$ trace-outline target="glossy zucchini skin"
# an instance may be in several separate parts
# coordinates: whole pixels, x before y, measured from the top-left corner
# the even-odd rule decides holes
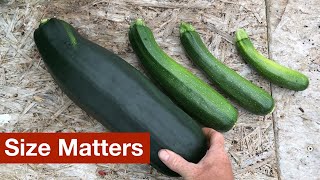
[[[176,62],[163,51],[156,42],[151,31],[140,18],[131,25],[129,33],[129,39],[134,51],[151,77],[162,89],[180,106],[189,114],[205,126],[213,128],[219,131],[227,131],[231,129],[236,122],[238,114],[237,110],[221,95],[204,82],[194,75],[192,73]]]
[[[196,163],[205,155],[207,149],[206,140],[199,125],[188,115],[178,107],[149,80],[141,73],[118,56],[98,45],[82,37],[72,26],[61,20],[53,18],[49,20],[44,21],[34,33],[34,39],[37,47],[49,71],[61,89],[79,106],[86,112],[112,131],[121,132],[150,132],[151,146],[151,165],[162,173],[173,176],[179,176],[177,174],[166,167],[160,160],[157,154],[160,149],[165,148],[169,149],[179,154],[189,161]]]
[[[300,91],[304,90],[308,87],[309,83],[307,76],[297,71],[290,69],[279,64],[265,57],[260,53],[256,50],[249,38],[247,33],[242,29],[236,30],[236,46],[241,57],[249,64],[259,73],[264,77],[273,83],[281,87],[297,91]]]
[[[181,23],[180,28],[180,39],[185,50],[188,55],[192,61],[206,73],[211,81],[215,84],[224,92],[231,97],[240,105],[244,108],[251,112],[255,114],[261,115],[265,115],[271,112],[274,108],[274,101],[270,94],[261,88],[255,85],[246,79],[241,76],[233,70],[225,65],[212,55],[203,42],[201,38],[192,25],[185,23]]]

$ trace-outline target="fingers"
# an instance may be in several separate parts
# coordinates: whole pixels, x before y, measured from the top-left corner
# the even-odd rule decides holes
[[[202,129],[209,142],[209,148],[212,148],[213,146],[218,148],[219,147],[224,147],[224,138],[222,134],[214,130],[215,129],[207,128],[206,127]]]
[[[194,172],[196,169],[195,164],[191,163],[187,161],[179,155],[171,151],[166,149],[163,149],[158,152],[158,155],[160,159],[167,167],[181,175],[181,176],[186,177],[190,175],[190,173],[196,173]]]
[[[224,146],[224,138],[222,134],[210,128],[203,128],[203,131],[208,140],[209,144],[209,148],[205,156],[200,162],[203,166],[210,166],[214,164],[216,162],[212,160],[215,159],[219,161],[227,162],[228,161],[228,157],[225,151]]]
[[[226,152],[224,149],[224,138],[222,134],[210,128],[203,128],[203,132],[207,138],[209,142],[209,148],[206,154],[200,161],[198,164],[195,164],[187,161],[179,155],[169,150],[164,149],[159,151],[158,155],[160,159],[167,167],[176,172],[186,179],[222,179],[222,177],[232,179],[232,168]]]
[[[212,130],[214,129],[204,127],[203,129],[202,127],[202,130],[208,141],[208,145],[209,147],[214,143],[210,141],[214,138],[211,138],[214,136],[215,130]]]

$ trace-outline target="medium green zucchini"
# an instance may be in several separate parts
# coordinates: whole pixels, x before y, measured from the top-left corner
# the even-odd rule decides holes
[[[202,41],[198,33],[197,33],[192,25],[185,23],[181,23],[180,28],[180,38],[183,46],[186,52],[192,61],[198,66],[207,74],[211,81],[221,88],[226,94],[230,96],[235,100],[243,107],[249,111],[253,113],[261,115],[265,115],[271,112],[274,108],[274,101],[270,94],[264,90],[257,86],[252,83],[238,74],[233,70],[225,65],[213,56]]]
[[[300,91],[304,90],[309,86],[309,81],[307,77],[303,74],[297,71],[290,69],[279,64],[265,57],[257,51],[253,45],[244,29],[240,29],[236,31],[236,46],[240,54],[245,61],[249,64],[259,73],[273,83],[285,88],[293,90]]]
[[[105,126],[113,131],[120,132],[150,132],[151,142],[151,165],[161,172],[173,176],[178,175],[166,167],[160,160],[157,154],[160,149],[165,148],[169,149],[179,154],[189,161],[196,163],[205,155],[207,149],[206,144],[206,140],[199,125],[188,115],[184,111],[179,108],[147,78],[133,67],[118,56],[98,45],[82,37],[72,26],[61,20],[53,18],[52,19],[43,21],[34,33],[34,39],[37,47],[49,71],[61,89],[79,106],[90,115],[97,119]]]
[[[141,19],[137,19],[130,27],[129,36],[130,42],[135,52],[141,61],[144,67],[150,75],[164,90],[170,97],[188,113],[202,124],[220,131],[228,131],[233,127],[237,119],[238,113],[236,109],[221,95],[204,82],[176,62],[163,51],[156,42],[151,31],[144,23]]]

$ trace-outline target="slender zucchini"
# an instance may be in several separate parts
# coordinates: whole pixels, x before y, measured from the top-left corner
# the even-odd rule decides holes
[[[265,57],[257,51],[253,45],[244,29],[240,29],[236,31],[236,46],[240,54],[246,62],[252,66],[259,73],[273,83],[285,88],[293,90],[300,91],[304,90],[309,86],[309,81],[307,77],[303,74],[297,71],[290,69],[279,64]]]
[[[137,19],[130,27],[129,36],[130,42],[135,52],[141,61],[144,67],[150,75],[164,90],[170,97],[188,113],[202,124],[220,131],[228,131],[233,127],[237,119],[238,112],[224,97],[214,90],[207,84],[194,75],[192,73],[176,62],[163,51],[156,42],[151,31],[144,23],[141,19]]]
[[[225,65],[213,56],[202,41],[199,35],[195,30],[193,26],[189,24],[183,22],[180,26],[180,38],[183,46],[186,52],[192,61],[198,66],[208,75],[209,79],[228,95],[238,102],[244,108],[253,113],[261,115],[265,115],[269,113],[273,110],[274,106],[274,101],[270,94],[264,90],[257,86],[252,83],[238,74],[233,70]]]
[[[166,167],[160,160],[157,154],[160,149],[164,148],[171,149],[185,158],[189,161],[196,163],[205,155],[207,149],[206,144],[206,140],[199,125],[188,115],[184,111],[179,108],[147,78],[133,67],[118,56],[98,45],[86,39],[76,32],[72,26],[61,20],[53,18],[52,19],[44,20],[34,32],[34,39],[37,47],[49,71],[61,89],[79,106],[86,112],[98,120],[112,131],[125,132],[150,132],[151,147],[150,149],[151,165],[161,172],[173,176],[178,175]]]

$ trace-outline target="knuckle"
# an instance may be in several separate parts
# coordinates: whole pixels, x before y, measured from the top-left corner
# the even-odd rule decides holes
[[[213,134],[211,139],[211,143],[212,145],[216,145],[220,147],[220,146],[224,146],[224,138],[222,134],[218,132],[217,132]]]
[[[220,139],[224,140],[224,137],[221,133],[217,132],[216,135],[217,138]]]
[[[190,176],[195,177],[194,179],[195,179],[201,176],[204,172],[204,169],[206,169],[201,166],[194,166],[190,172]]]
[[[217,133],[217,131],[211,128],[210,128],[208,132],[209,132],[209,134],[213,135]]]
[[[172,159],[170,165],[171,163],[172,168],[175,168],[179,166],[180,162],[178,158],[174,158]]]
[[[212,167],[214,163],[214,161],[203,161],[205,162],[201,163],[201,166],[197,169],[201,170],[206,169],[210,169],[211,165]]]
[[[216,133],[216,138],[215,136],[216,141],[221,142],[219,143],[224,143],[224,136],[220,133]]]

